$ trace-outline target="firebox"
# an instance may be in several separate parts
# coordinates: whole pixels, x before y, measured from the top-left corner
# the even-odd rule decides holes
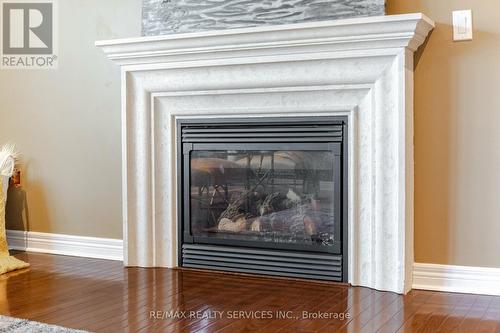
[[[190,119],[177,120],[179,184],[179,266],[202,269],[337,281],[347,281],[347,117],[338,116],[309,118],[295,117],[274,118]]]

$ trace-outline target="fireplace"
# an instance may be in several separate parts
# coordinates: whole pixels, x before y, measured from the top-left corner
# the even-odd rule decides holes
[[[129,266],[174,268],[186,264],[187,255],[206,264],[216,255],[246,261],[235,269],[255,271],[250,260],[259,255],[261,268],[265,260],[276,263],[276,253],[285,258],[276,270],[282,276],[289,262],[312,264],[312,259],[341,262],[342,280],[355,285],[402,293],[408,292],[412,286],[413,246],[413,55],[435,24],[425,14],[411,14],[206,32],[97,42],[107,56],[122,67],[122,145],[124,265]],[[291,135],[281,142],[261,141],[260,132],[252,131],[253,147],[240,148],[235,136],[223,136],[221,142],[185,142],[194,158],[222,159],[228,165],[236,165],[245,178],[237,184],[216,178],[219,187],[212,207],[191,205],[191,197],[202,204],[214,190],[212,183],[208,189],[200,185],[203,179],[197,179],[185,189],[183,167],[192,163],[191,159],[179,161],[184,144],[176,131],[178,122],[194,129],[231,125],[231,120],[275,121],[272,126],[287,125],[288,118],[296,127],[305,125],[295,120],[301,117],[313,122],[323,117],[345,117],[342,133],[341,167],[342,191],[340,236],[349,238],[335,249],[336,233],[327,231],[325,237],[318,235],[319,226],[308,238],[291,241],[289,230],[270,238],[266,233],[272,233],[269,221],[261,221],[262,233],[250,230],[252,225],[261,215],[252,203],[237,210],[245,219],[246,232],[218,231],[218,220],[226,207],[222,205],[227,186],[227,200],[245,188],[252,189],[260,179],[254,175],[259,170],[260,160],[270,165],[273,157],[294,160],[280,152],[296,152],[311,154],[307,140],[293,142],[304,135]],[[321,190],[328,182],[327,176],[318,176],[320,205],[316,205],[318,182],[304,175],[312,172],[275,169],[275,174],[269,183],[287,183],[277,195],[283,203],[291,188],[290,197],[311,202],[304,210],[328,214],[328,198]],[[185,204],[199,216],[195,230],[185,228]],[[248,151],[257,152],[247,168],[243,162]],[[238,259],[227,254],[227,248],[239,249]],[[218,261],[216,269],[234,269]],[[333,203],[337,199],[334,178]],[[183,200],[183,191],[189,194],[189,200]],[[272,193],[264,191],[261,195],[264,199]],[[277,143],[291,148],[274,148]],[[334,245],[327,245],[332,233]],[[294,188],[292,178],[297,178],[298,185]],[[280,176],[276,171],[289,171]],[[205,217],[203,211],[215,216]],[[325,142],[317,142],[318,149]]]
[[[180,265],[185,267],[210,269],[291,277],[346,281],[346,261],[342,256],[347,252],[346,195],[347,191],[346,172],[346,142],[347,117],[335,117],[232,119],[177,120],[179,175],[179,219],[183,226],[179,228],[180,250]]]

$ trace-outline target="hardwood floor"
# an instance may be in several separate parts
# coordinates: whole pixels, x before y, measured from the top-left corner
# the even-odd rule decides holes
[[[123,268],[120,262],[31,253],[19,253],[15,256],[31,263],[31,268],[22,272],[13,272],[0,277],[0,313],[6,315],[97,332],[456,332],[483,332],[500,333],[500,297],[432,292],[415,290],[404,296],[362,288],[339,285],[202,272],[160,269]],[[333,317],[328,319],[302,319],[304,310],[308,316],[322,315]],[[177,317],[168,319],[169,311]]]

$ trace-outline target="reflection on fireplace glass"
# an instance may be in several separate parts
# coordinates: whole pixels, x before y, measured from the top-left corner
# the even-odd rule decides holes
[[[195,151],[190,154],[190,174],[191,232],[192,236],[292,244],[330,246],[334,243],[334,200],[334,167],[332,151],[309,151],[305,150],[285,151],[271,151],[227,150]]]

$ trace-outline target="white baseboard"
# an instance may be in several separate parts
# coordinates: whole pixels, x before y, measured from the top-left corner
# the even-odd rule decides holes
[[[463,293],[481,294],[492,295],[500,295],[500,268],[477,267],[431,264],[419,263],[415,263],[413,274],[413,289],[419,289],[441,291]]]
[[[47,233],[25,231],[7,230],[7,237],[9,245],[9,249],[45,253],[73,256],[123,261],[123,241],[118,239],[100,238],[68,235]]]
[[[44,253],[123,261],[123,241],[116,239],[89,237],[47,233],[7,230],[7,236],[10,249]],[[493,295],[500,295],[500,268],[475,267],[419,263],[415,263],[413,273],[413,289],[418,289],[451,292]]]

